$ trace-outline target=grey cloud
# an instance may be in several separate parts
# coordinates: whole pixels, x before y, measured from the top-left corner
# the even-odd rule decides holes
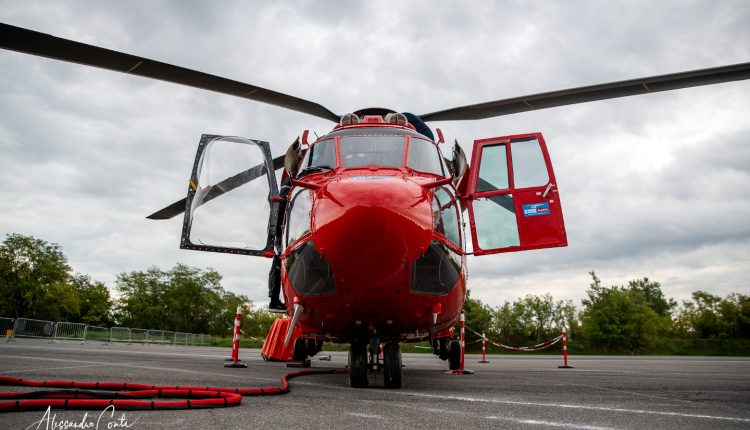
[[[327,2],[135,2],[121,3],[0,2],[2,21],[243,81],[313,100],[341,113],[376,104],[421,113],[455,106],[582,85],[747,61],[750,56],[750,11],[743,2],[571,2],[534,5],[519,1],[466,6],[455,2],[409,2],[395,8],[372,2],[331,3]],[[662,282],[667,292],[682,297],[698,287],[720,292],[747,290],[747,272],[738,268],[750,267],[747,192],[750,100],[745,82],[552,109],[477,122],[438,122],[449,141],[457,137],[470,156],[472,139],[541,130],[548,139],[561,190],[570,243],[568,248],[469,259],[472,295],[496,304],[530,292],[580,299],[589,283],[587,270],[597,269],[606,283],[624,282],[630,277],[649,276]],[[184,196],[195,147],[202,132],[268,139],[276,156],[305,128],[324,134],[333,124],[294,112],[193,89],[0,51],[0,177],[5,185],[0,192],[0,234],[20,231],[62,244],[74,267],[112,284],[116,273],[159,265],[166,268],[178,261],[220,269],[229,288],[264,302],[267,260],[179,251],[180,219],[157,224],[142,217]],[[720,212],[728,201],[733,211]]]

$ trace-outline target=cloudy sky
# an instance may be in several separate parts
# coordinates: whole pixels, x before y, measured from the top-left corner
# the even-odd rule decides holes
[[[413,1],[390,5],[382,2],[200,2],[0,1],[1,22],[219,75],[315,101],[339,114],[374,105],[420,114],[461,105],[578,86],[750,61],[750,8],[746,1],[510,2]],[[536,131],[544,133],[556,169],[570,245],[566,248],[469,258],[471,295],[495,306],[531,292],[579,301],[585,294],[593,268],[607,286],[646,276],[662,283],[666,295],[683,300],[698,288],[722,295],[732,292],[750,294],[750,82],[746,81],[557,108],[478,121],[435,123],[451,142],[456,138],[470,155],[473,139]],[[145,216],[184,196],[196,146],[202,133],[241,136],[269,141],[276,157],[306,128],[323,135],[333,126],[328,121],[234,97],[0,50],[0,237],[15,231],[61,244],[74,269],[114,286],[115,274],[156,265],[166,269],[178,262],[220,270],[228,289],[265,303],[268,260],[179,250],[182,219],[147,221]]]

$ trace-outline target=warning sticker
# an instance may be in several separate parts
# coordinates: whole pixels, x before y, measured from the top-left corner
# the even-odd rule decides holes
[[[535,203],[522,205],[522,209],[523,211],[524,217],[536,216],[549,215],[550,213],[550,207],[548,202],[543,202],[541,203]]]

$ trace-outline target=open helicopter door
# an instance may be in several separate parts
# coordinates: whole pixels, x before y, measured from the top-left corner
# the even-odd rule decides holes
[[[235,137],[203,135],[198,148],[189,185],[181,244],[182,249],[262,256],[273,256],[273,238],[276,227],[278,208],[278,190],[268,142]]]
[[[466,194],[467,198],[474,255],[480,255],[554,247],[567,246],[567,241],[562,211],[554,174],[545,143],[541,133],[526,134],[478,140],[474,142],[470,177]]]

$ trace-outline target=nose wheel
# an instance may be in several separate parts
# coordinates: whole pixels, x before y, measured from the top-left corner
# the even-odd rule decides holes
[[[368,386],[368,352],[365,344],[361,343],[352,343],[349,349],[348,362],[348,377],[351,388],[364,388]]]
[[[349,349],[348,362],[348,377],[351,388],[364,388],[368,386],[368,373],[372,364],[373,371],[383,372],[383,379],[385,388],[397,389],[401,387],[403,378],[402,361],[402,354],[400,349],[400,345],[396,342],[386,342],[383,348],[383,357],[382,366],[378,364],[378,357],[379,347],[374,348],[372,363],[369,358],[370,354],[367,349],[367,345],[363,343],[352,343]]]
[[[397,342],[387,342],[383,349],[383,356],[384,384],[386,388],[391,388],[396,389],[401,387],[402,383],[402,377],[403,373],[402,366],[402,356],[400,346]]]

